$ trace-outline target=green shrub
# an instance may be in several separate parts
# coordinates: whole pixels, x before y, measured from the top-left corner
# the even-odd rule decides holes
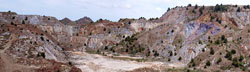
[[[244,59],[244,58],[241,54],[239,60],[239,61],[243,61]]]
[[[223,36],[222,34],[221,39],[223,42],[223,43],[227,43],[227,39],[226,39],[224,34]]]
[[[222,22],[218,17],[216,20],[220,25]]]
[[[194,63],[192,63],[193,68],[195,66],[197,65]]]
[[[199,40],[199,44],[202,44],[202,42],[203,41]]]
[[[210,53],[212,55],[214,55],[214,51],[212,47]]]
[[[135,34],[130,37],[131,36],[129,36],[125,38],[125,41],[130,42],[132,42],[138,39],[135,37]]]
[[[156,51],[154,51],[154,56],[156,56],[154,57],[159,56],[159,53]]]
[[[26,21],[22,20],[22,24],[25,24],[25,22]]]
[[[189,4],[188,3],[188,7],[191,7],[193,5]]]
[[[38,52],[37,57],[41,57],[45,58],[45,53],[43,52]]]
[[[222,63],[222,58],[219,58],[216,63],[219,64],[221,61]]]
[[[205,52],[205,48],[204,49],[203,47],[202,52]]]
[[[242,71],[246,71],[247,69],[247,67],[242,67],[240,68]],[[249,72],[250,72],[250,70],[248,71]]]
[[[198,7],[197,3],[194,8],[197,9]]]
[[[220,40],[216,40],[215,43],[217,45],[221,44],[220,43]]]
[[[44,39],[41,35],[40,39],[43,41],[44,41]]]
[[[69,61],[68,64],[72,66],[72,62]]]
[[[28,19],[28,17],[25,17],[25,21],[29,20]]]
[[[106,46],[105,45],[104,50],[107,50],[108,48],[108,46]]]
[[[169,53],[169,56],[173,56],[173,52],[171,51],[167,52]]]
[[[203,13],[203,11],[205,8],[203,5],[199,10],[201,16]]]
[[[106,31],[106,28],[104,28],[103,31]]]
[[[237,9],[237,12],[240,12],[241,10],[239,6]]]
[[[249,9],[250,7],[248,4],[247,6],[243,6],[244,9]]]
[[[171,60],[169,57],[168,59],[169,63]]]
[[[236,50],[232,49],[231,52],[232,54],[236,54]]]
[[[192,10],[192,13],[196,14],[196,11],[194,10]]]
[[[222,35],[221,38],[221,40],[225,40],[225,35]]]
[[[100,54],[99,48],[96,52],[98,54]]]
[[[167,12],[168,12],[172,9],[168,8]]]
[[[210,66],[211,65],[210,61],[207,61],[206,64],[206,66]]]
[[[231,52],[227,52],[227,55],[226,53],[225,58],[227,58],[229,60],[233,59],[232,58],[232,53]]]
[[[178,60],[181,61],[182,59],[182,57],[179,57]]]
[[[212,20],[216,17],[212,16],[211,15],[210,20]]]
[[[150,52],[151,53],[149,49],[148,52],[146,54],[147,57],[150,56]]]
[[[227,9],[228,7],[224,5],[220,4],[222,5],[216,4],[216,6],[214,8],[214,12],[222,12],[227,11]]]

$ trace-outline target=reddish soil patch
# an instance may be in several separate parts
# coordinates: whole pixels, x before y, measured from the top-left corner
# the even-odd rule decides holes
[[[230,18],[229,21],[231,21],[237,28],[238,26],[234,19],[232,18]]]

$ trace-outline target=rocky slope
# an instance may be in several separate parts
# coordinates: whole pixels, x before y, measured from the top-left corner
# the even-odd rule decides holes
[[[106,20],[98,20],[97,22],[93,22],[90,18],[85,17],[74,22],[67,18],[60,21],[53,17],[48,16],[28,15],[19,15],[13,12],[0,12],[0,27],[0,54],[0,70],[9,72],[10,71],[43,71],[71,71],[106,72],[129,71],[133,72],[148,71],[152,72],[167,71],[209,71],[249,71],[250,69],[249,63],[250,51],[249,47],[250,23],[250,7],[247,5],[243,6],[227,5],[218,5],[214,6],[194,6],[176,7],[169,10],[161,17],[147,20],[143,17],[139,19],[122,19],[118,22],[114,22]],[[8,67],[15,67],[15,69],[11,69]],[[125,66],[117,66],[116,64],[123,65]],[[25,68],[27,70],[22,70],[21,68]]]
[[[93,22],[91,18],[90,20],[90,18],[85,16],[85,17],[79,19],[75,21],[77,24],[88,24]]]

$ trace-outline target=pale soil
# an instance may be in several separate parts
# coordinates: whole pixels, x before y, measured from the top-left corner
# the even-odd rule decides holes
[[[132,61],[113,59],[111,57],[103,56],[96,54],[91,54],[79,52],[72,52],[71,55],[72,55],[70,59],[69,59],[73,64],[74,65],[79,68],[84,72],[119,72],[130,71],[141,68],[151,68],[156,70],[164,68],[169,68],[176,67],[176,68],[180,67],[184,67],[184,64],[167,64],[163,62],[142,62]],[[121,57],[123,57],[122,55]],[[127,57],[126,55],[125,57]]]

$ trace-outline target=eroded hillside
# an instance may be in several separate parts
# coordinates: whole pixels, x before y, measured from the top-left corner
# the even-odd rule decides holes
[[[8,72],[17,71],[29,71],[33,72],[36,71],[40,72],[53,71],[78,72],[119,72],[124,71],[139,72],[148,71],[152,72],[169,71],[210,71],[249,71],[250,44],[250,9],[249,5],[242,6],[230,5],[202,6],[196,6],[177,7],[170,9],[160,18],[152,18],[148,20],[142,17],[138,19],[122,19],[117,22],[99,19],[96,23],[87,17],[82,18],[76,21],[71,21],[70,19],[66,18],[60,21],[53,17],[48,16],[30,15],[19,15],[13,12],[1,12],[0,15],[0,55],[0,70]]]

